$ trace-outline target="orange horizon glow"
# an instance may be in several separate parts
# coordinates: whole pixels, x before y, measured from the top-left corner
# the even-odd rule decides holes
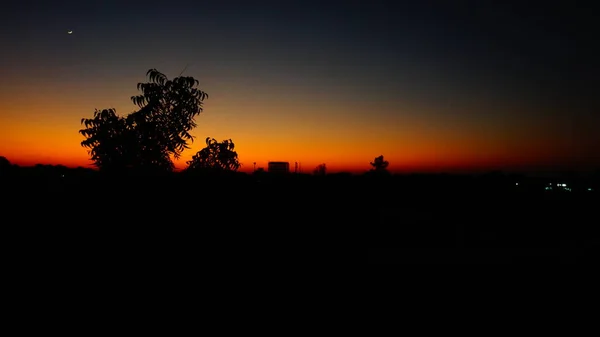
[[[374,141],[369,142],[358,139],[349,139],[335,138],[331,140],[315,138],[313,142],[297,143],[292,139],[279,142],[269,137],[258,139],[250,136],[233,138],[242,165],[238,171],[249,173],[254,171],[254,161],[257,169],[262,168],[266,170],[269,161],[287,161],[290,165],[290,171],[294,171],[295,162],[299,164],[299,173],[311,173],[320,164],[326,164],[328,173],[344,172],[355,173],[362,173],[371,169],[370,163],[376,156],[383,155],[390,164],[388,168],[392,173],[424,172],[473,171],[505,169],[520,167],[546,165],[550,167],[557,158],[547,151],[538,151],[534,148],[522,149],[519,156],[510,156],[510,148],[499,148],[494,151],[489,151],[491,145],[465,140],[445,143],[443,147],[429,139],[429,143],[421,139],[420,146],[408,147],[401,153],[392,151],[394,143],[399,143],[402,139],[383,139],[392,145],[381,144],[382,151],[370,150],[377,148]],[[75,132],[70,134],[59,134],[55,131],[39,127],[38,135],[44,138],[48,137],[51,141],[37,143],[23,137],[13,136],[10,142],[1,142],[0,153],[12,163],[22,166],[33,166],[37,164],[54,165],[61,165],[72,168],[78,167],[95,168],[86,150],[79,145],[83,138]],[[177,171],[185,168],[192,155],[203,147],[205,137],[197,137],[189,150],[184,151],[181,160],[174,161]],[[214,137],[220,141],[229,137]],[[486,146],[489,154],[484,156]],[[321,143],[328,144],[324,148]],[[269,147],[269,143],[276,146]]]
[[[294,171],[294,163],[298,162],[302,173],[311,173],[318,164],[325,163],[329,173],[340,172],[362,173],[370,169],[370,163],[376,156],[383,155],[389,163],[390,172],[405,172],[414,171],[439,172],[456,170],[507,169],[512,167],[534,165],[551,165],[566,157],[567,148],[559,143],[551,147],[552,140],[520,143],[518,139],[503,139],[501,135],[470,130],[469,134],[438,129],[433,125],[424,126],[420,120],[392,123],[365,124],[355,123],[336,124],[335,120],[322,119],[319,123],[286,117],[264,122],[251,125],[249,117],[238,124],[228,124],[226,107],[214,107],[207,103],[206,111],[197,118],[198,126],[193,133],[196,137],[190,148],[184,152],[181,159],[174,162],[178,170],[185,168],[192,155],[204,147],[204,134],[219,140],[230,139],[234,140],[241,164],[240,172],[252,172],[256,161],[256,168],[267,168],[268,161],[286,161],[290,163],[290,170]],[[83,138],[78,132],[80,128],[79,119],[74,116],[81,110],[64,111],[72,118],[57,117],[58,109],[41,113],[47,123],[39,121],[28,122],[18,118],[3,120],[0,129],[0,154],[14,164],[29,166],[37,164],[63,165],[69,167],[94,167],[86,150],[79,145]],[[12,110],[14,115],[24,114],[23,110],[14,106]]]
[[[218,140],[233,139],[242,166],[240,172],[253,172],[253,166],[267,168],[268,161],[288,161],[292,171],[296,162],[300,163],[302,173],[311,173],[318,164],[325,163],[329,172],[365,172],[371,168],[369,164],[377,156],[384,155],[391,172],[425,171],[438,172],[457,170],[500,170],[518,167],[561,164],[584,161],[593,147],[589,144],[570,144],[568,138],[555,137],[560,131],[560,125],[536,125],[536,120],[523,118],[517,122],[492,117],[476,120],[457,120],[452,113],[438,107],[407,102],[403,103],[380,101],[349,101],[341,98],[321,96],[309,101],[294,97],[286,97],[283,89],[266,85],[257,94],[234,90],[217,81],[209,82],[207,92],[211,95],[204,105],[204,112],[196,118],[198,126],[192,133],[196,139],[175,164],[177,169],[183,169],[194,154],[205,146],[204,139],[210,137]],[[0,94],[0,155],[5,157],[12,163],[24,166],[39,164],[63,165],[69,167],[93,167],[86,149],[79,146],[83,138],[79,133],[81,117],[90,118],[95,108],[115,107],[119,115],[126,115],[136,108],[127,98],[137,93],[134,83],[144,80],[144,76],[124,80],[94,93],[87,91],[74,95],[80,87],[102,86],[99,82],[67,83],[57,87],[49,86],[31,96],[23,86],[17,84]],[[473,111],[487,109],[491,117],[494,110],[482,102],[470,102],[459,108]],[[507,106],[495,109],[507,109],[526,112],[527,107]],[[378,111],[378,118],[370,118],[370,111]]]

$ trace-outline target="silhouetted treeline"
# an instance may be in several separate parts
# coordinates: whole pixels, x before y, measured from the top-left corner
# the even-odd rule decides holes
[[[0,180],[3,194],[2,209],[5,221],[3,227],[12,244],[38,259],[63,254],[59,260],[86,263],[108,259],[117,264],[135,258],[135,262],[167,257],[173,261],[192,263],[199,261],[290,261],[405,263],[458,263],[585,262],[594,261],[599,256],[598,175],[594,178],[570,175],[538,178],[497,172],[479,175],[426,174],[363,174],[329,173],[324,175],[251,173],[215,171],[185,171],[156,176],[138,175],[107,175],[95,170],[46,165],[21,167],[2,161]],[[552,183],[556,189],[545,190]]]
[[[38,165],[26,167],[11,164],[6,158],[4,158],[0,166],[0,177],[7,185],[20,184],[35,181],[57,182],[66,184],[100,182],[110,181],[127,184],[127,182],[138,181],[150,184],[172,180],[184,185],[195,182],[208,184],[217,183],[240,184],[242,188],[251,185],[271,185],[275,184],[284,186],[305,185],[373,185],[383,186],[394,193],[447,193],[458,194],[462,192],[506,193],[590,192],[597,191],[600,180],[600,173],[585,176],[572,174],[539,177],[520,174],[508,174],[497,172],[478,174],[383,174],[376,174],[376,171],[367,171],[362,174],[340,173],[326,173],[319,171],[312,174],[291,173],[287,174],[271,174],[265,171],[258,171],[251,173],[239,172],[232,170],[211,169],[197,170],[185,170],[178,172],[170,172],[159,175],[144,175],[134,171],[121,173],[117,176],[89,168],[70,168],[60,165]],[[568,189],[563,188],[563,183]]]

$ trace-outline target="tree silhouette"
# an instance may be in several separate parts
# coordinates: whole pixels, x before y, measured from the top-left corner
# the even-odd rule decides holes
[[[373,167],[372,171],[381,172],[387,172],[387,168],[389,164],[389,162],[384,160],[384,156],[383,155],[379,155],[381,156],[375,158],[373,162],[370,162],[370,165],[373,166]]]
[[[194,170],[230,171],[237,171],[241,165],[238,160],[238,154],[234,151],[235,145],[231,139],[220,142],[213,138],[207,137],[206,140],[206,147],[195,154],[192,158],[192,160],[187,162],[188,166],[187,170],[193,171]]]
[[[319,164],[315,169],[313,173],[315,174],[313,175],[318,175],[322,176],[326,175],[326,171],[327,171],[325,162],[321,164]]]
[[[93,118],[80,120],[86,128],[79,131],[86,139],[80,144],[87,149],[95,165],[103,171],[112,171],[130,168],[147,170],[170,171],[174,168],[171,156],[177,159],[188,146],[188,141],[193,141],[193,136],[189,133],[196,125],[194,118],[202,112],[203,100],[208,97],[206,93],[197,88],[199,81],[191,77],[177,77],[171,80],[155,69],[150,69],[146,74],[150,82],[138,83],[137,87],[141,94],[130,98],[140,109],[124,117],[118,116],[115,109],[95,110]]]

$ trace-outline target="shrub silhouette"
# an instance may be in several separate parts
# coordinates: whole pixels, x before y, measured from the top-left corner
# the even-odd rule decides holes
[[[88,149],[92,161],[102,171],[117,171],[128,169],[151,171],[172,171],[174,167],[171,156],[177,159],[188,146],[188,141],[193,141],[193,136],[189,133],[196,125],[194,118],[202,112],[203,100],[209,96],[197,87],[200,82],[192,77],[177,77],[171,80],[155,69],[150,69],[146,74],[150,82],[138,83],[137,87],[141,94],[130,98],[140,109],[124,117],[118,116],[115,109],[95,110],[93,118],[80,120],[86,128],[79,131],[86,139],[81,142],[82,146]]]
[[[235,145],[231,139],[220,142],[213,138],[207,137],[206,140],[206,147],[195,154],[192,158],[192,160],[187,162],[188,166],[187,170],[192,171],[200,170],[221,171],[237,171],[241,165],[238,160],[238,154],[234,151]]]
[[[375,158],[373,162],[370,162],[370,165],[373,166],[372,171],[379,172],[387,172],[387,167],[389,166],[389,162],[384,160],[384,155],[380,155],[380,156]]]

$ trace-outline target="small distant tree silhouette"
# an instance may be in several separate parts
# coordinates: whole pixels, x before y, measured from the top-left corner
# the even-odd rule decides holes
[[[387,168],[389,164],[389,162],[384,160],[384,155],[380,155],[380,156],[375,158],[373,162],[370,162],[370,165],[373,166],[372,171],[379,172],[387,172]]]
[[[231,139],[220,142],[213,138],[207,137],[206,140],[206,147],[195,154],[192,158],[192,160],[187,162],[188,166],[187,170],[193,171],[198,170],[225,171],[237,171],[241,165],[238,160],[238,156],[236,151],[234,151],[235,145]]]
[[[315,174],[313,175],[318,175],[322,176],[326,175],[327,168],[325,163],[321,163],[323,164],[319,164],[315,169],[313,173]]]
[[[93,118],[80,120],[86,128],[79,131],[86,139],[80,144],[87,149],[94,163],[100,170],[111,171],[129,168],[150,170],[171,171],[174,167],[171,156],[177,159],[188,146],[188,141],[193,141],[193,136],[189,133],[196,125],[194,118],[203,111],[202,103],[209,96],[197,87],[200,82],[192,77],[177,77],[171,80],[155,69],[150,69],[146,74],[150,82],[138,83],[137,87],[141,94],[130,98],[140,109],[125,117],[118,116],[115,109],[95,110]]]

